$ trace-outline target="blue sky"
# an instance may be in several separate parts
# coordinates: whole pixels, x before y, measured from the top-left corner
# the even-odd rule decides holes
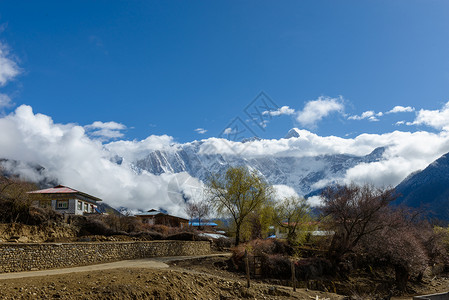
[[[76,123],[99,135],[101,130],[120,132],[108,138],[143,139],[150,135],[168,134],[181,142],[221,135],[236,116],[245,123],[251,132],[263,138],[281,138],[292,127],[305,128],[322,136],[332,135],[353,137],[363,133],[382,133],[397,130],[413,132],[419,130],[437,131],[447,125],[442,121],[435,125],[425,114],[418,120],[420,110],[441,112],[449,98],[449,1],[309,1],[26,1],[19,4],[15,1],[0,1],[0,41],[5,59],[14,64],[16,73],[0,84],[0,93],[11,100],[0,108],[3,114],[9,114],[22,104],[30,105],[35,112],[51,116],[56,123]],[[261,128],[254,124],[244,111],[260,92],[265,92],[275,105],[264,114],[266,121]],[[403,112],[386,114],[397,105]],[[276,107],[285,107],[275,114]]]

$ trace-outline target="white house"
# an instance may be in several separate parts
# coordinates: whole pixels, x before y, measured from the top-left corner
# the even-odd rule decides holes
[[[51,188],[29,192],[34,199],[34,205],[43,208],[51,208],[61,213],[79,215],[95,213],[100,213],[97,207],[97,202],[101,201],[103,200],[85,193],[59,184],[58,186]]]

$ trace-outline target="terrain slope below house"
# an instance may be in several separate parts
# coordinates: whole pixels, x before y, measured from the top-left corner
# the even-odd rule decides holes
[[[427,215],[432,218],[435,218],[449,222],[449,152],[432,163],[423,170],[412,174],[405,179],[395,188],[400,197],[394,202],[397,204],[403,204],[410,207],[424,209]]]

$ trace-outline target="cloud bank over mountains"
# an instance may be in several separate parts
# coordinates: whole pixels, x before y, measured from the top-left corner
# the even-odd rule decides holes
[[[174,151],[180,148],[183,144],[176,143],[172,137],[165,135],[158,136],[152,135],[143,140],[117,140],[105,143],[104,137],[120,138],[127,125],[111,122],[98,122],[85,126],[54,123],[50,116],[34,113],[30,106],[22,105],[10,114],[0,118],[0,158],[36,163],[45,167],[45,175],[59,180],[61,184],[85,191],[104,199],[113,206],[125,206],[136,210],[162,207],[173,213],[183,215],[182,198],[173,195],[174,191],[170,187],[178,187],[182,189],[194,186],[201,186],[200,182],[186,174],[176,174],[166,173],[155,175],[148,172],[135,172],[131,163],[145,157],[151,151],[161,150]],[[248,159],[259,156],[298,157],[313,157],[321,155],[340,154],[366,155],[378,147],[387,147],[382,160],[372,163],[361,164],[350,169],[340,181],[361,183],[370,182],[379,186],[396,185],[412,172],[422,169],[443,154],[449,152],[449,122],[445,122],[444,117],[449,109],[448,103],[440,110],[418,111],[415,123],[443,129],[438,132],[417,131],[413,132],[396,131],[382,134],[362,134],[354,138],[344,138],[333,136],[320,136],[307,130],[297,130],[300,137],[256,140],[243,143],[217,138],[203,139],[199,151],[205,154],[239,155]],[[24,178],[36,180],[39,174],[32,170],[21,167],[20,171]],[[292,194],[292,190],[287,187],[277,186],[280,195]],[[121,157],[122,161],[118,162],[116,157]]]

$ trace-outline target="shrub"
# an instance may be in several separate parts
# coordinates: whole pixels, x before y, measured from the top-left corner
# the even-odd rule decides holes
[[[79,234],[80,236],[89,235],[103,235],[108,236],[112,235],[117,232],[109,228],[109,226],[101,220],[99,218],[93,217],[88,217],[80,216],[77,218],[73,218],[71,219],[75,221],[76,226],[80,227],[79,228]]]
[[[328,259],[322,258],[316,257],[318,258],[306,258],[298,260],[295,264],[295,268],[296,276],[299,280],[308,281],[306,280],[316,279],[320,278],[325,275],[333,275],[333,268],[331,263]]]
[[[281,240],[275,239],[257,239],[241,245],[235,248],[237,252],[238,251],[243,251],[247,250],[251,254],[261,255],[263,254],[272,255],[276,254],[285,255],[293,255],[294,249],[290,246],[289,246],[287,242]]]
[[[64,219],[63,215],[51,209],[47,209],[35,207],[30,207],[29,211],[28,224],[29,225],[38,225],[47,224],[52,222],[57,223],[62,223]]]
[[[280,279],[284,279],[291,278],[291,260],[286,256],[278,254],[272,255],[261,255],[262,261],[262,270],[265,277]]]
[[[165,238],[168,240],[172,240],[191,241],[208,241],[210,240],[206,237],[198,236],[197,234],[190,232],[179,232],[181,233],[177,233],[170,235],[169,235]]]
[[[130,234],[131,237],[133,237],[137,238],[141,240],[151,241],[152,240],[160,240],[165,239],[165,235],[164,237],[161,233],[148,231],[141,231],[143,232],[139,232]]]
[[[214,239],[213,240],[213,247],[218,251],[224,251],[225,249],[229,249],[232,245],[232,240],[228,238],[226,238],[220,237],[222,238]]]
[[[168,235],[179,233],[182,229],[178,227],[171,227],[163,225],[156,225],[142,224],[141,227],[143,231],[148,231],[157,232],[165,236]]]
[[[123,231],[129,233],[142,231],[143,227],[143,225],[139,220],[132,216],[121,216],[114,214],[108,214],[110,215],[105,215],[99,216],[104,223],[108,225],[108,227],[115,231]]]
[[[249,256],[249,257],[260,256],[262,260],[264,275],[268,277],[280,278],[284,278],[284,276],[291,276],[291,269],[289,256],[293,254],[294,252],[293,248],[287,244],[287,242],[275,239],[268,239],[264,240],[258,239],[238,246],[232,249],[232,260],[236,268],[243,271],[245,266],[244,261],[244,255],[246,250]]]

